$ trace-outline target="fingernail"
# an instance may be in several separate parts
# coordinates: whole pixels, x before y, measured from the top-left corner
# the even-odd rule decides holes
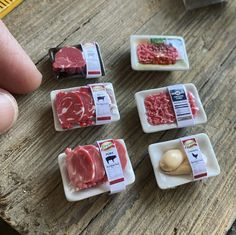
[[[13,125],[17,119],[18,115],[18,107],[15,98],[8,92],[4,90],[0,89],[0,134],[4,133],[10,129]]]

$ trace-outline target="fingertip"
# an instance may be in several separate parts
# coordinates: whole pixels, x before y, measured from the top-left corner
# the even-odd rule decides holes
[[[0,129],[0,134],[7,132],[14,124],[16,122],[18,115],[18,108],[17,103],[14,97],[8,92],[0,88]]]
[[[13,93],[19,94],[23,94],[34,91],[40,86],[42,79],[42,75],[39,71],[36,66],[20,45],[8,30],[0,19],[0,69],[1,73],[0,75],[1,79],[0,80],[0,87],[1,87]]]
[[[22,75],[26,78],[27,77],[29,78],[27,79],[22,80],[22,84],[20,84],[12,89],[10,91],[16,94],[24,94],[32,92],[37,89],[41,85],[42,81],[42,75],[35,66],[35,69],[32,70],[27,72],[28,71],[24,71],[28,74],[24,75],[26,76]],[[24,73],[23,71],[22,74]]]

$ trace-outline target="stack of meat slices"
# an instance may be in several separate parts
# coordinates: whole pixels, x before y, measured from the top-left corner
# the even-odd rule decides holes
[[[62,128],[65,129],[70,129],[76,126],[84,127],[88,126],[95,125],[95,107],[94,102],[91,91],[89,87],[81,87],[76,90],[70,91],[61,92],[57,93],[55,100],[55,106],[59,122],[60,122]]]
[[[93,145],[87,145],[83,146],[76,147],[73,151],[68,147],[65,151],[66,155],[66,166],[69,180],[71,184],[75,190],[80,190],[92,187],[103,183],[107,181],[107,179],[101,155],[99,150],[97,146]],[[118,153],[123,170],[125,169],[127,162],[126,150],[123,144],[118,140],[114,140]]]
[[[52,67],[53,65],[53,70],[58,73],[63,72],[64,72],[71,75],[76,74],[83,73],[85,72],[86,62],[84,58],[83,54],[81,50],[75,47],[63,47],[55,54],[55,58]]]
[[[179,55],[177,50],[174,46],[164,43],[152,44],[154,43],[142,43],[137,46],[137,54],[139,62],[139,63],[146,64],[151,64],[168,65],[175,64]]]
[[[147,96],[144,101],[145,106],[146,110],[147,119],[149,123],[149,124],[153,125],[168,124],[176,122],[176,119],[174,109],[172,103],[171,98],[168,92],[160,92],[160,93]],[[194,96],[191,92],[187,92],[189,102],[191,107],[192,113],[194,117],[196,116],[199,110],[198,106],[197,108],[196,100]]]

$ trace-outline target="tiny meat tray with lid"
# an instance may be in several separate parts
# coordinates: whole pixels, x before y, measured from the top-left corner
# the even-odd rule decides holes
[[[190,83],[188,84],[178,84],[166,87],[160,88],[141,91],[136,93],[135,96],[138,111],[141,124],[144,132],[149,133],[161,131],[170,129],[179,128],[201,124],[207,122],[207,118],[197,90],[194,84]]]
[[[156,180],[159,187],[162,189],[174,188],[174,187],[195,181],[219,175],[220,173],[220,168],[217,160],[211,143],[209,138],[206,134],[202,133],[178,139],[163,142],[159,143],[151,144],[148,149]]]
[[[125,190],[126,186],[132,184],[135,180],[135,176],[125,143],[123,139],[110,139],[106,140],[98,141],[95,145],[90,145],[78,146],[73,149],[67,148],[64,153],[60,154],[58,157],[58,161],[62,179],[65,195],[68,201],[77,201],[103,193],[110,191],[111,194],[121,192]]]
[[[185,46],[184,38],[175,36],[153,35],[133,35],[130,37],[131,51],[131,65],[133,70],[137,70],[146,71],[146,70],[153,71],[164,71],[185,70],[189,70],[189,63]]]
[[[105,70],[104,65],[101,54],[99,45],[95,42],[90,43],[81,43],[77,45],[72,46],[68,46],[53,48],[49,49],[49,55],[52,65],[52,69],[54,73],[56,78],[59,79],[65,77],[91,78],[98,78],[105,75]]]
[[[96,125],[101,125],[120,120],[120,116],[117,104],[113,87],[111,83],[98,83],[96,84],[90,84],[86,86],[77,87],[58,90],[52,91],[50,95],[51,99],[54,121],[55,129],[58,131],[63,131],[78,128],[86,127]]]

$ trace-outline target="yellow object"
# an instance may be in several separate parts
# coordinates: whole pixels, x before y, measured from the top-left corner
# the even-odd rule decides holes
[[[159,163],[159,165],[162,170],[165,174],[172,175],[180,175],[191,174],[192,172],[192,170],[186,155],[181,150],[177,149],[173,149],[166,152],[165,152],[162,158]]]
[[[6,15],[16,7],[23,1],[21,0],[0,0],[0,19],[4,17]]]

